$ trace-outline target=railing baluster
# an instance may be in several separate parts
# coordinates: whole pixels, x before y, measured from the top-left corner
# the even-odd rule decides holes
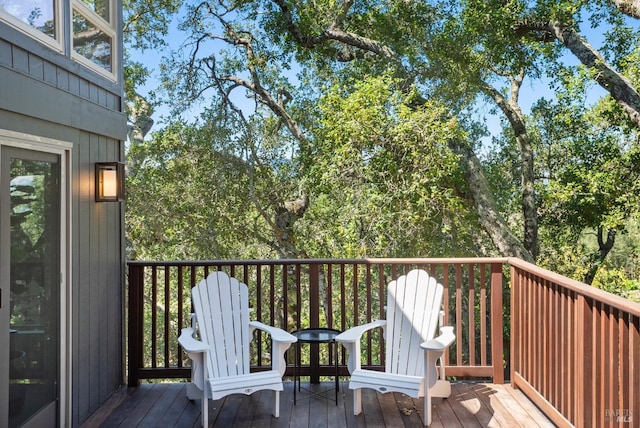
[[[630,410],[630,414],[635,422],[640,416],[640,392],[638,389],[638,385],[640,385],[640,368],[637,363],[640,359],[640,315],[630,315],[630,320],[629,325],[630,329],[628,338],[629,342],[629,381],[630,385],[629,390],[629,402],[632,403]]]
[[[289,300],[288,289],[288,265],[281,265],[282,273],[281,271],[282,279],[282,311],[283,315],[281,324],[280,328],[285,330],[289,330],[291,328],[288,324],[288,304]],[[299,305],[299,302],[296,303]]]
[[[387,281],[384,274],[384,265],[380,264],[378,271],[378,298],[380,305],[378,312],[378,319],[384,319],[385,316],[384,305],[386,294],[386,287]],[[384,366],[386,361],[385,348],[385,339],[381,333],[379,336],[379,343],[378,360],[380,365]]]
[[[450,326],[450,295],[449,272],[449,264],[443,262],[442,269],[442,276],[441,280],[444,288],[443,306],[445,313],[443,322],[445,326]],[[444,362],[445,366],[450,365],[450,349],[446,348],[444,355]]]
[[[177,329],[179,334],[184,327],[185,329],[184,322],[184,266],[178,266],[177,279]],[[178,367],[183,367],[182,350],[178,344],[176,344],[177,364]]]
[[[608,365],[607,370],[607,383],[608,390],[606,394],[608,398],[607,408],[612,409],[621,409],[620,404],[618,390],[619,392],[619,379],[617,371],[619,358],[619,343],[617,342],[618,336],[616,329],[617,313],[612,306],[607,305],[607,314],[606,318],[607,324],[607,356],[606,360]]]
[[[318,328],[319,326],[320,294],[319,296],[319,273],[317,264],[311,264],[309,267],[309,314],[310,328]],[[309,345],[310,351],[310,365],[311,369],[310,376],[310,382],[314,384],[320,383],[320,375],[318,370],[319,366],[319,343],[313,343]],[[298,271],[298,289],[301,289],[300,282],[299,268]]]
[[[573,363],[576,367],[575,388],[585,392],[583,400],[576,400],[574,404],[576,408],[576,422],[577,426],[593,426],[595,421],[593,419],[592,390],[590,391],[587,379],[591,379],[593,366],[590,358],[584,358],[584,355],[589,355],[592,348],[592,317],[591,306],[583,295],[577,297],[576,325],[579,326],[576,339],[576,346],[577,350],[583,349],[585,353],[576,352],[573,358]]]
[[[347,328],[347,314],[345,309],[346,295],[345,270],[345,263],[340,263],[339,275],[340,291],[340,300],[343,304],[341,310],[341,315],[340,330],[345,331]],[[344,366],[346,363],[346,353],[343,348],[342,359],[340,363]]]
[[[255,266],[256,274],[256,318],[259,321],[264,322],[263,318],[262,309],[262,270],[260,266]],[[262,356],[263,337],[262,332],[259,331],[258,335],[257,346],[257,365],[262,367],[263,363]]]
[[[479,265],[480,271],[480,318],[480,363],[483,367],[487,365],[487,338],[486,295],[486,272],[485,274],[486,266],[484,263]]]
[[[150,306],[152,322],[151,333],[151,345],[150,349],[151,355],[151,367],[156,369],[157,365],[157,357],[156,359],[157,351],[157,303],[157,266],[152,266],[152,274],[151,297]]]
[[[371,271],[369,265],[365,265],[364,268],[365,270],[364,277],[366,285],[366,290],[368,290],[365,297],[366,299],[366,307],[365,311],[367,320],[373,320],[372,307],[372,301],[373,293],[370,292],[371,288]],[[372,334],[368,334],[366,339],[367,345],[367,363],[370,367],[373,363],[372,352]]]
[[[625,409],[631,409],[631,403],[629,399],[629,379],[630,381],[629,366],[630,362],[627,356],[630,354],[629,329],[629,321],[630,315],[620,311],[617,318],[618,332],[618,343],[620,343],[620,347],[619,370],[617,374],[620,384],[621,395],[620,408]]]
[[[467,295],[468,303],[468,332],[469,354],[469,361],[470,365],[476,365],[475,333],[475,284],[474,265],[469,263],[468,268],[468,290]]]
[[[276,308],[275,285],[275,265],[269,265],[269,284],[270,306],[270,320],[273,325],[277,325],[276,314]]]
[[[170,308],[170,294],[171,290],[170,283],[170,275],[171,271],[169,266],[165,266],[164,285],[164,313],[163,315],[164,323],[163,342],[164,340],[163,353],[164,354],[163,361],[163,365],[167,367],[170,360],[169,354],[170,348],[170,339],[169,335],[170,331],[170,317],[171,313]]]
[[[357,285],[357,264],[353,263],[352,265],[352,283],[351,287],[353,298],[353,324],[351,325],[356,325],[360,324],[359,315],[359,310],[358,301],[359,297]],[[371,320],[364,320],[365,323]]]
[[[455,341],[456,351],[456,366],[463,366],[463,346],[464,340],[463,336],[462,297],[462,281],[461,268],[460,264],[455,264],[456,280],[456,318],[455,316],[456,334],[457,340]]]

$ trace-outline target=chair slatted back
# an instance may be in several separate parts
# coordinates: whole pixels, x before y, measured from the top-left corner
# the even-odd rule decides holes
[[[192,289],[192,298],[200,339],[211,346],[207,361],[207,366],[210,378],[216,378],[248,374],[250,370],[249,362],[250,352],[250,346],[248,292],[247,286],[223,272],[214,272]]]
[[[423,376],[423,352],[420,347],[421,342],[434,338],[438,325],[439,315],[443,294],[443,287],[425,271],[416,269],[388,284],[387,293],[386,363],[386,372],[406,375]]]

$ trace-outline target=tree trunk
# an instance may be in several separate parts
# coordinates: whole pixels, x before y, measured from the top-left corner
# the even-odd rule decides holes
[[[480,225],[490,237],[501,255],[505,257],[514,256],[533,263],[533,257],[518,238],[512,233],[511,229],[499,211],[484,174],[480,162],[475,154],[468,145],[452,140],[449,144],[453,151],[461,156],[461,162],[465,170],[466,178],[478,216]]]
[[[131,145],[142,144],[145,137],[151,129],[154,123],[153,119],[151,117],[154,111],[153,107],[141,96],[136,93],[136,97],[132,102],[127,105],[128,119],[131,124],[128,130],[128,138]],[[127,167],[130,173],[136,169],[139,159],[129,157]]]
[[[605,259],[613,247],[615,242],[616,232],[615,230],[608,230],[606,240],[604,238],[604,228],[599,225],[597,232],[599,251],[595,261],[590,264],[588,272],[585,274],[584,281],[585,283],[591,285],[599,269],[602,265]]]
[[[298,258],[305,255],[297,248],[295,243],[294,228],[295,223],[298,219],[302,218],[309,204],[309,197],[305,195],[295,200],[284,202],[283,204],[275,207],[275,214],[272,226],[276,241],[273,247],[279,252],[282,258]]]
[[[518,104],[518,97],[523,78],[523,74],[511,79],[511,96],[507,100],[498,90],[483,81],[481,87],[483,92],[494,100],[507,118],[513,131],[520,150],[521,168],[521,193],[522,197],[521,204],[524,222],[524,246],[534,260],[538,257],[538,222],[534,183],[534,153],[526,126],[525,119]]]

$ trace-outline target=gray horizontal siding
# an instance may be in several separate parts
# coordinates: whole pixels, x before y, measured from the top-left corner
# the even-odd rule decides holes
[[[56,123],[122,140],[126,139],[126,121],[124,117],[122,88],[99,77],[88,70],[84,70],[85,76],[77,74],[79,65],[59,54],[49,52],[49,59],[24,49],[0,37],[0,109],[8,110],[23,114],[40,118]],[[0,22],[0,31],[4,26]]]

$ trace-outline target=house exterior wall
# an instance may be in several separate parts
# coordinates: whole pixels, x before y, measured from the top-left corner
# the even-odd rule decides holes
[[[124,161],[124,142],[126,138],[126,117],[123,111],[123,90],[121,84],[105,78],[0,21],[0,129],[49,138],[72,143],[71,165],[71,300],[68,304],[71,311],[71,364],[68,379],[71,387],[70,426],[78,426],[108,398],[123,382],[123,366],[124,208],[122,203],[96,203],[94,197],[94,166],[96,162]],[[120,33],[117,45],[122,45]],[[122,82],[121,70],[117,81]]]

